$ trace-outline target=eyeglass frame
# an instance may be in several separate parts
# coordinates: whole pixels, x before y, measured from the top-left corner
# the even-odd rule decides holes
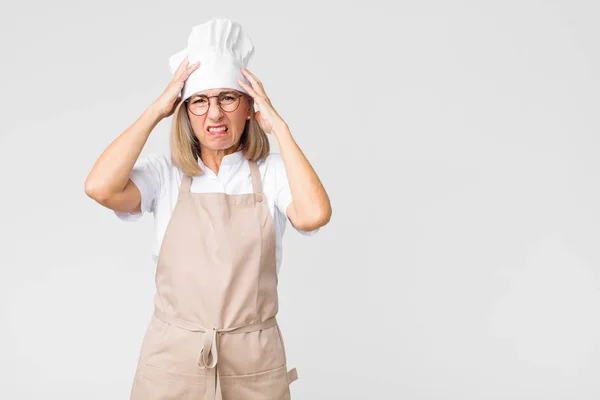
[[[210,98],[216,97],[219,98],[223,94],[233,94],[237,96],[236,99],[238,103],[235,109],[230,111],[227,111],[223,109],[219,101],[217,101],[217,104],[222,111],[226,113],[230,113],[236,111],[239,107],[241,101],[239,99],[243,97],[249,97],[244,93],[232,90],[224,91],[214,96],[207,96],[203,94],[201,95],[192,95],[184,101],[189,111],[189,103],[193,96],[199,97],[203,97],[208,99],[208,106],[206,111],[202,114],[196,114],[191,111],[193,115],[198,116],[202,116],[207,114],[209,110],[211,105]]]

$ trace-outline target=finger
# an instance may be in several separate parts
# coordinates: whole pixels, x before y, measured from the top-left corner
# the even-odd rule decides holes
[[[192,73],[200,66],[200,62],[197,62],[185,68],[186,69],[181,72],[181,74],[175,79],[180,82],[185,82],[191,74]]]
[[[242,81],[242,80],[238,78],[237,80],[239,85],[248,91],[249,94],[254,98],[257,103],[260,102],[262,102],[262,97],[249,85]]]
[[[173,109],[177,107],[181,101],[181,96],[178,96],[174,102]]]
[[[263,87],[261,82],[252,74],[248,71],[244,69],[241,70],[243,71],[244,75],[250,82],[257,92],[266,95],[266,94]]]
[[[262,83],[253,73],[246,69],[242,69],[242,72],[245,72],[246,74],[251,76],[257,84],[262,85]]]
[[[242,72],[243,70],[244,75],[252,85],[256,87],[256,89],[262,89],[262,82],[259,81],[258,78],[247,70],[243,69]]]
[[[196,70],[197,70],[200,65],[200,62],[196,62],[185,69],[180,78],[180,80],[184,81]]]
[[[181,62],[174,74],[174,75],[177,79],[181,73],[184,69],[188,62],[188,56],[186,56]]]

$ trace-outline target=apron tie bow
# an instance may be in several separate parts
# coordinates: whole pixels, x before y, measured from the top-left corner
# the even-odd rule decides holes
[[[221,389],[218,359],[218,342],[220,334],[240,334],[258,331],[270,328],[278,324],[274,316],[264,321],[234,327],[206,329],[196,324],[170,315],[161,310],[155,308],[154,314],[160,319],[169,324],[194,332],[203,332],[203,339],[202,348],[197,358],[197,363],[200,368],[205,369],[212,369],[214,374],[206,388],[207,394],[207,399],[222,400],[222,391]],[[298,378],[294,369],[288,372],[288,379],[290,382]]]
[[[198,358],[198,364],[200,368],[213,368],[216,366],[218,359],[218,347],[217,343],[218,339],[218,330],[213,327],[212,331],[208,331],[204,332],[204,340],[203,347],[200,352]]]

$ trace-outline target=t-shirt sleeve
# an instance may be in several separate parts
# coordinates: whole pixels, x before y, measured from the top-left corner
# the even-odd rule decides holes
[[[139,189],[141,196],[141,212],[124,212],[114,211],[115,215],[122,220],[127,221],[136,221],[140,219],[145,212],[154,212],[157,199],[163,183],[165,163],[165,157],[161,155],[152,154],[139,157],[130,173],[130,178]]]
[[[275,176],[277,196],[276,194],[275,204],[278,209],[287,219],[294,228],[295,230],[304,235],[311,236],[317,233],[320,228],[315,229],[311,231],[305,231],[295,227],[287,215],[287,208],[292,202],[292,197],[284,162],[280,154],[273,153],[269,156],[272,157],[276,172]]]

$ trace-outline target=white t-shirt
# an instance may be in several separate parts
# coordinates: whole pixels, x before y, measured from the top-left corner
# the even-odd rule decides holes
[[[130,174],[130,178],[137,186],[141,194],[141,213],[114,212],[120,219],[126,221],[138,221],[144,213],[151,211],[154,215],[156,240],[153,245],[152,254],[153,261],[157,262],[162,240],[176,203],[183,175],[182,171],[171,163],[170,158],[164,155],[152,154],[138,158]],[[280,154],[272,153],[257,163],[262,180],[263,188],[275,226],[276,250],[276,268],[279,273],[282,257],[282,239],[288,219],[286,213],[287,207],[292,201],[291,192],[283,160]],[[244,157],[242,151],[223,156],[218,175],[204,165],[202,160],[197,161],[205,173],[193,177],[190,191],[196,193],[206,193],[217,192],[231,194],[244,194],[253,192],[249,162]],[[311,231],[303,231],[293,227],[299,232],[308,236],[314,235],[319,229]]]

